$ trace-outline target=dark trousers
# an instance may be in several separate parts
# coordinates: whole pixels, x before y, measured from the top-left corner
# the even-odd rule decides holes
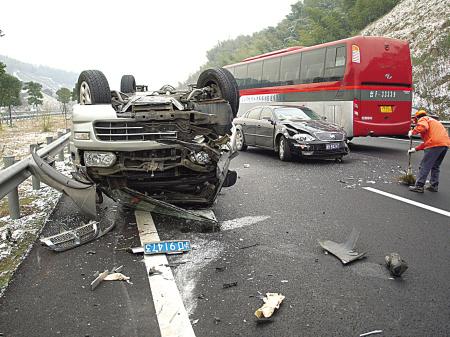
[[[443,146],[441,147],[435,147],[429,148],[424,150],[424,155],[419,167],[419,171],[416,183],[416,186],[424,186],[428,175],[431,171],[430,183],[433,187],[437,187],[439,183],[439,178],[440,166],[447,152],[448,147]]]

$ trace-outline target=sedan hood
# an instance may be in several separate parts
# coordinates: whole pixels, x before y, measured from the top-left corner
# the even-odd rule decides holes
[[[335,132],[344,133],[343,129],[338,126],[325,121],[315,120],[308,120],[310,121],[302,120],[286,120],[279,122],[283,125],[289,126],[301,132],[306,132],[312,134],[319,132]]]

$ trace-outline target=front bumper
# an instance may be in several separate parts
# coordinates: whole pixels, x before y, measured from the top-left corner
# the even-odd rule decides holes
[[[306,158],[319,158],[328,159],[341,158],[349,153],[349,149],[345,141],[327,142],[322,141],[308,142],[299,142],[292,139],[288,139],[288,143],[291,153],[298,156]],[[334,148],[327,148],[328,144],[336,144],[334,145],[330,145]]]

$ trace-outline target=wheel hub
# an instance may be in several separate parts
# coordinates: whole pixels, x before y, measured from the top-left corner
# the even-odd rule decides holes
[[[88,104],[92,104],[91,92],[88,84],[84,81],[83,81],[80,86],[79,92],[80,98],[80,104],[84,105]]]

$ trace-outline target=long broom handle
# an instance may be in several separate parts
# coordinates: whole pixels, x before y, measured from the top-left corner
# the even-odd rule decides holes
[[[411,174],[412,173],[411,162],[411,154],[409,151],[408,156],[408,167],[407,174]],[[409,140],[409,148],[411,151],[412,147],[412,135]]]

